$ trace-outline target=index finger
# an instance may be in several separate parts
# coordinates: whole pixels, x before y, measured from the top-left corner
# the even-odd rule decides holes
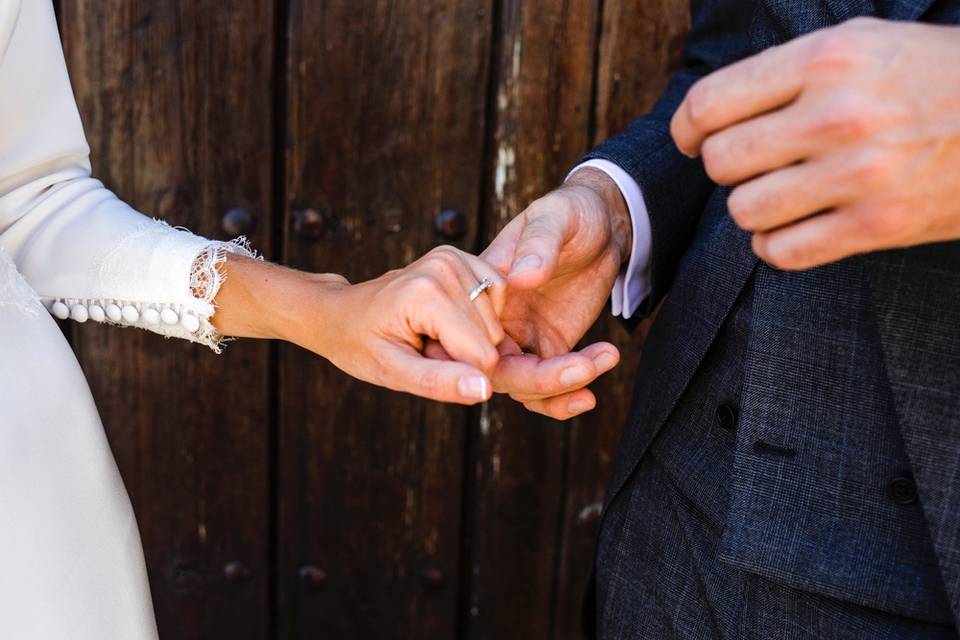
[[[411,329],[417,333],[437,340],[443,348],[453,359],[476,367],[482,370],[492,370],[499,360],[499,354],[486,332],[486,328],[482,327],[469,316],[466,311],[447,298],[437,297],[425,304],[417,307],[410,315],[407,320]]]
[[[710,135],[731,125],[790,103],[798,96],[803,86],[803,75],[798,68],[799,52],[806,38],[800,38],[786,44],[774,47],[714,72],[694,84],[687,93],[671,120],[671,134],[680,151],[691,157],[697,156],[704,141]]]

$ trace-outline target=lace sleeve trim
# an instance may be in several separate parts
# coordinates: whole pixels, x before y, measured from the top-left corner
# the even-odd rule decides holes
[[[223,267],[228,255],[233,253],[261,259],[252,248],[246,237],[242,236],[228,242],[213,242],[200,253],[194,261],[190,276],[190,291],[196,299],[211,306],[215,310],[201,321],[199,341],[211,347],[215,352],[221,353],[224,343],[232,339],[221,335],[211,323],[216,307],[215,298],[226,279]]]

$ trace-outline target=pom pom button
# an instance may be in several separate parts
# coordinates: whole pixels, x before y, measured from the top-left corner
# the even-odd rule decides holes
[[[58,301],[54,302],[51,308],[51,313],[57,318],[63,320],[68,318],[70,314],[70,309],[62,302]]]
[[[188,332],[193,333],[200,329],[200,323],[199,319],[195,316],[190,314],[184,314],[181,319],[181,324]]]
[[[74,304],[70,310],[70,318],[75,321],[81,323],[85,322],[89,319],[89,314],[86,306],[79,304]]]
[[[136,308],[132,306],[128,305],[122,308],[122,317],[124,321],[131,324],[136,323],[139,319],[140,315]]]

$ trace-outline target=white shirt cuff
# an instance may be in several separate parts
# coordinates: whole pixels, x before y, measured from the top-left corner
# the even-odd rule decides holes
[[[630,259],[626,268],[617,276],[612,293],[612,313],[627,319],[631,318],[645,298],[649,295],[651,287],[651,258],[652,242],[650,220],[640,186],[627,172],[613,162],[600,159],[591,159],[577,166],[568,174],[567,179],[579,170],[590,166],[604,172],[616,183],[626,202],[633,229],[633,240]]]

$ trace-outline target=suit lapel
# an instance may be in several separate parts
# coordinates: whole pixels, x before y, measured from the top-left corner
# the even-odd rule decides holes
[[[910,250],[876,253],[865,257],[879,336],[892,395],[905,446],[912,468],[944,581],[955,615],[960,619],[960,434],[960,304],[960,266],[957,259],[958,243],[917,247]]]
[[[684,391],[758,261],[751,248],[750,236],[736,227],[728,214],[725,202],[730,190],[718,188],[709,204],[696,240],[683,260],[667,299],[647,339],[638,372],[633,406],[612,467],[606,505],[619,493]]]

